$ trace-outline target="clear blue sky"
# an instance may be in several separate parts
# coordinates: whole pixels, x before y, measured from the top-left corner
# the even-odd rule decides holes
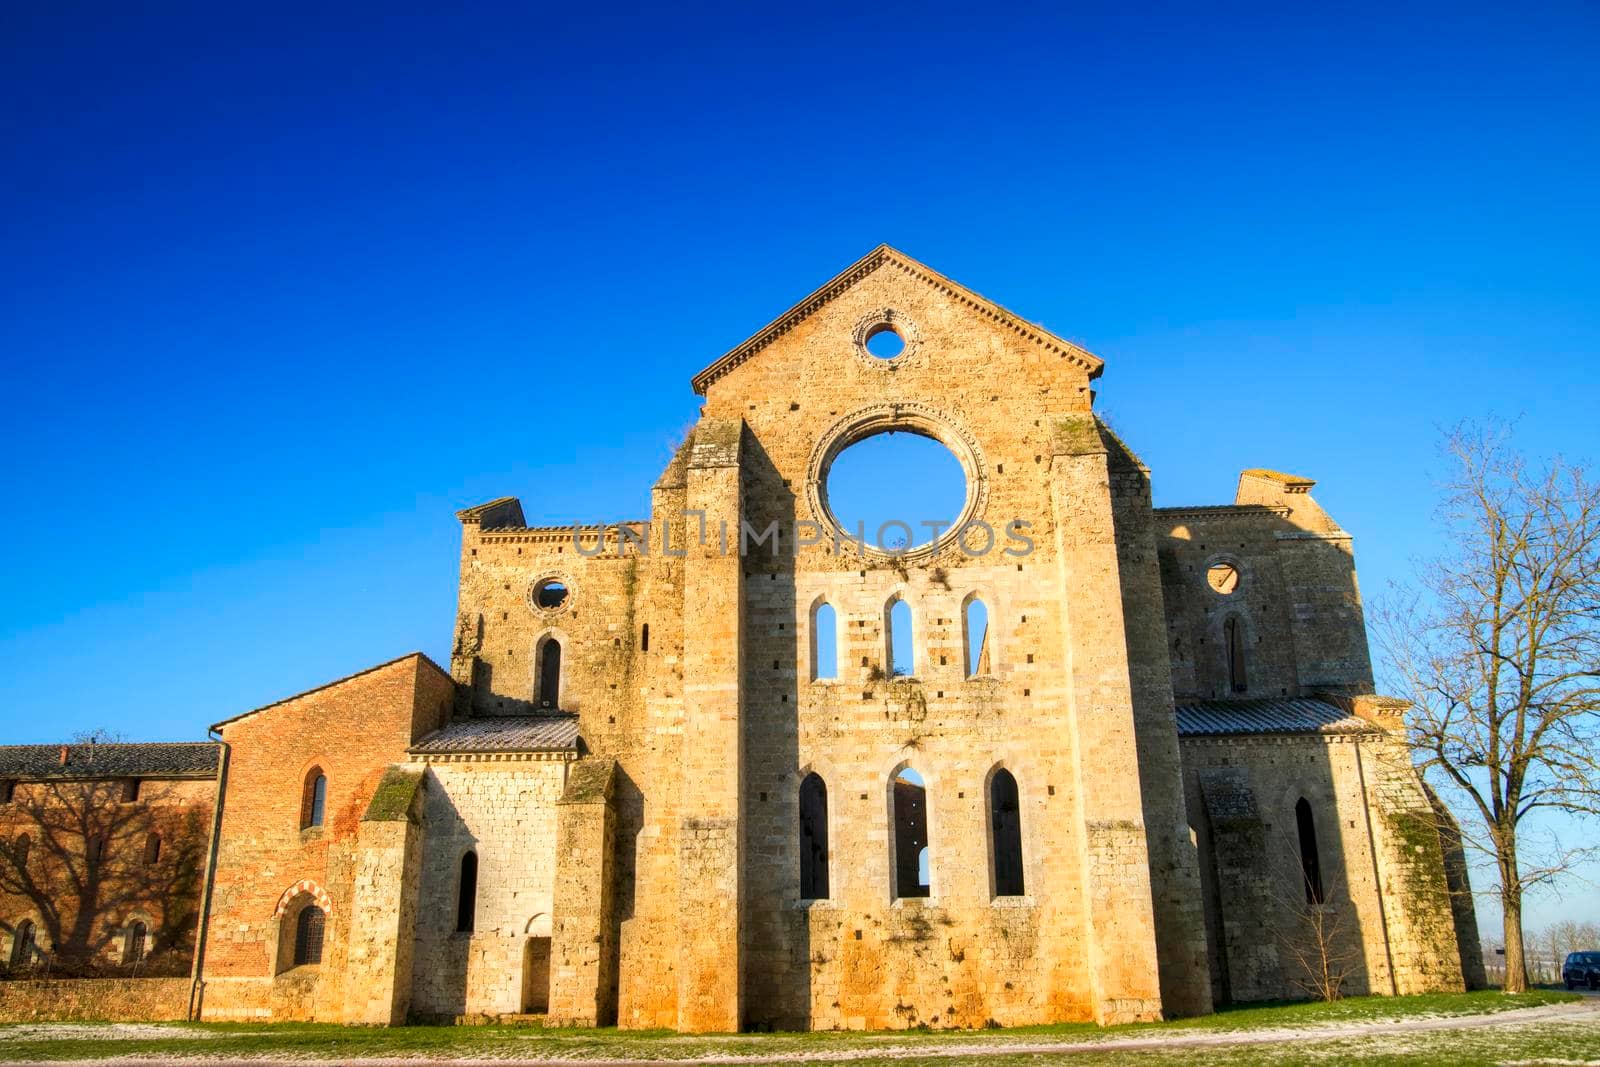
[[[1437,427],[1465,416],[1521,415],[1524,446],[1595,458],[1594,400],[1600,380],[1600,10],[1581,4],[1041,8],[1031,13],[961,7],[833,13],[813,5],[580,16],[570,7],[455,5],[444,15],[384,6],[275,5],[270,16],[220,6],[34,3],[0,11],[4,224],[0,226],[0,357],[5,363],[6,520],[0,524],[0,726],[7,741],[44,741],[101,724],[145,739],[200,738],[207,723],[415,648],[444,662],[452,629],[459,507],[514,492],[534,523],[641,517],[671,442],[696,415],[688,376],[882,240],[1104,356],[1101,407],[1153,469],[1158,504],[1224,502],[1242,466],[1274,466],[1320,479],[1315,495],[1353,533],[1369,598],[1429,551]]]

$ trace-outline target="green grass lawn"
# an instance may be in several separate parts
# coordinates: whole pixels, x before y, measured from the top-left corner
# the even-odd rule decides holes
[[[158,1055],[216,1058],[260,1057],[343,1060],[366,1057],[682,1060],[706,1055],[788,1057],[850,1053],[850,1064],[905,1063],[936,1054],[938,1064],[1024,1064],[1061,1058],[1027,1051],[1028,1046],[1050,1042],[1111,1041],[1154,1037],[1219,1035],[1282,1028],[1313,1028],[1368,1021],[1481,1014],[1576,1000],[1570,993],[1540,990],[1514,996],[1492,991],[1407,997],[1362,997],[1333,1002],[1252,1006],[1194,1019],[1103,1028],[1081,1023],[982,1031],[836,1032],[682,1036],[671,1032],[565,1029],[509,1026],[362,1028],[322,1024],[161,1024],[120,1037],[108,1024],[24,1024],[0,1027],[0,1060],[53,1060]],[[1600,1044],[1600,1020],[1521,1027],[1512,1035],[1500,1030],[1318,1039],[1314,1032],[1265,1046],[1108,1052],[1071,1056],[1072,1063],[1094,1064],[1128,1056],[1152,1064],[1283,1063],[1375,1056],[1403,1063],[1496,1062],[1475,1055],[1508,1058],[1513,1038],[1518,1057],[1592,1058]]]

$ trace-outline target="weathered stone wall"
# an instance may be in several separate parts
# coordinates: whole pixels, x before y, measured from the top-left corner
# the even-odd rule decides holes
[[[188,977],[162,978],[18,980],[0,982],[0,1022],[61,1021],[102,1021],[147,1022],[181,1021],[187,1018],[191,981]]]
[[[276,1018],[342,1020],[344,1011],[353,887],[359,862],[356,850],[359,823],[389,765],[405,761],[411,741],[441,724],[449,713],[454,691],[452,680],[424,657],[411,655],[224,723],[221,734],[232,748],[204,966],[203,1018]],[[279,957],[284,917],[278,906],[304,896],[314,897],[327,913],[323,958],[320,966],[295,968]],[[327,776],[326,816],[322,827],[300,827],[306,776],[314,766]]]
[[[0,891],[0,962],[18,974],[41,973],[128,977],[187,976],[191,970],[217,787],[216,779],[166,779],[140,778],[138,800],[124,804],[122,779],[37,781],[17,782],[10,803],[0,804],[0,863],[6,873],[3,883],[20,891]],[[21,962],[13,957],[15,932],[24,920],[35,923],[35,958]],[[143,922],[149,931],[144,959],[128,959],[127,933],[133,922]],[[92,859],[86,853],[90,836],[102,838],[105,847]],[[159,838],[156,860],[149,861],[149,836]],[[25,857],[18,847],[24,835],[29,842]]]
[[[1221,996],[1238,1001],[1309,995],[1303,974],[1296,966],[1294,949],[1312,944],[1317,936],[1308,930],[1295,807],[1303,797],[1312,809],[1329,923],[1327,936],[1346,973],[1346,994],[1399,994],[1464,988],[1461,960],[1436,825],[1426,814],[1426,799],[1399,743],[1375,731],[1364,735],[1189,738],[1182,742],[1190,821],[1197,834],[1205,879],[1204,896]],[[1218,818],[1218,796],[1237,798],[1229,818]]]
[[[528,938],[550,937],[553,890],[557,860],[556,807],[563,791],[568,763],[545,759],[455,759],[431,761],[422,811],[423,858],[421,864],[411,1007],[421,1017],[523,1013],[524,965]],[[477,902],[473,932],[457,931],[461,860],[470,849],[477,855]]]

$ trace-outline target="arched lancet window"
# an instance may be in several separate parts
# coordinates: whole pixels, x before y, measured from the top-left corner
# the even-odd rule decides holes
[[[838,675],[838,646],[837,613],[832,605],[822,600],[813,608],[812,619],[811,651],[812,655],[812,676],[814,680],[836,679]]]
[[[1024,881],[1019,792],[1015,777],[1007,770],[1001,767],[991,777],[989,794],[994,896],[1020,896],[1024,894]]]
[[[32,962],[35,954],[35,924],[30,920],[24,920],[15,927],[11,957],[11,967],[26,966]]]
[[[908,767],[899,771],[891,781],[893,819],[894,871],[894,897],[929,897],[931,886],[931,862],[927,816],[927,797],[923,778],[913,769]]]
[[[811,773],[802,781],[799,792],[800,839],[800,895],[802,899],[827,899],[829,895],[828,817],[826,786],[819,775]]]
[[[159,861],[161,853],[161,837],[155,833],[150,833],[146,840],[144,854],[144,862],[148,865],[154,865]]]
[[[13,844],[13,850],[15,863],[19,871],[25,871],[31,850],[31,837],[26,832],[18,835]]]
[[[1310,805],[1305,798],[1300,798],[1295,807],[1301,865],[1307,904],[1320,905],[1324,900],[1324,890],[1320,870],[1320,862],[1314,821]]]
[[[886,656],[889,667],[888,674],[892,677],[915,676],[914,637],[912,612],[905,600],[897,595],[889,604],[886,611]]]
[[[327,778],[319,767],[312,767],[308,771],[304,780],[303,789],[301,824],[302,830],[324,825],[327,793]]]
[[[148,940],[148,929],[145,923],[141,921],[136,921],[129,926],[124,947],[124,963],[130,964],[142,962],[147,954]]]
[[[560,694],[562,650],[560,642],[553,636],[546,639],[540,647],[537,668],[537,699],[540,706],[546,708],[559,708]]]
[[[456,928],[458,932],[472,932],[475,928],[475,917],[478,875],[478,859],[475,852],[469,851],[462,856],[460,867]]]
[[[984,602],[974,594],[967,601],[963,609],[964,656],[964,669],[967,677],[985,676],[991,673],[988,634],[988,609]]]
[[[320,964],[322,959],[326,917],[322,909],[314,904],[307,904],[297,916],[293,959],[295,966],[312,965]]]
[[[1237,617],[1230,615],[1224,622],[1224,642],[1230,688],[1235,693],[1245,693],[1248,688],[1245,663],[1243,626]]]

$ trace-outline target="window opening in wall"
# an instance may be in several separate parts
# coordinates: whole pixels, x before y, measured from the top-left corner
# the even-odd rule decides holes
[[[524,951],[522,1010],[528,1014],[542,1014],[548,1011],[549,997],[550,957],[550,937],[533,937],[526,940]]]
[[[14,863],[19,871],[25,871],[31,849],[31,837],[26,832],[18,835],[13,844]]]
[[[905,349],[905,340],[893,326],[886,323],[874,328],[865,339],[865,347],[870,354],[881,359],[892,359],[900,355]]]
[[[123,780],[121,791],[121,802],[128,803],[138,801],[140,794],[140,781],[137,777]]]
[[[559,641],[552,637],[545,641],[539,653],[538,678],[538,697],[541,707],[550,708],[557,707],[560,699],[561,647]]]
[[[893,828],[895,865],[894,876],[894,896],[901,898],[929,897],[931,881],[926,791],[923,779],[918,772],[908,767],[898,772],[891,784],[893,800],[894,823]]]
[[[314,904],[309,904],[302,909],[297,918],[294,951],[294,966],[319,965],[322,959],[326,917],[322,909]]]
[[[1320,868],[1320,862],[1314,822],[1310,805],[1304,797],[1296,803],[1296,818],[1302,871],[1307,904],[1320,905],[1325,900]]]
[[[973,596],[964,608],[964,622],[966,653],[965,666],[967,677],[984,676],[990,674],[990,653],[987,636],[988,620],[987,607],[981,599]]]
[[[15,927],[11,959],[11,967],[26,966],[32,962],[35,954],[35,924],[30,920],[24,920]]]
[[[968,475],[955,453],[942,442],[909,428],[870,434],[844,447],[832,458],[823,474],[824,505],[844,535],[853,542],[859,536],[867,547],[897,553],[932,543],[936,531],[946,535],[961,516],[968,498]],[[975,533],[971,543],[981,545],[982,537]]]
[[[456,927],[458,932],[473,932],[475,928],[475,914],[477,890],[478,860],[475,852],[468,851],[461,858],[458,897],[458,907]]]
[[[1020,815],[1019,791],[1015,778],[1009,771],[1002,768],[993,775],[990,786],[990,804],[995,896],[1020,896],[1024,894],[1024,883]]]
[[[1229,616],[1224,623],[1224,643],[1226,652],[1230,687],[1233,692],[1240,693],[1246,692],[1248,687],[1245,667],[1242,626],[1236,616]]]
[[[534,593],[534,599],[537,606],[544,609],[555,609],[561,607],[569,597],[569,590],[565,583],[557,579],[547,579],[536,586]]]
[[[829,894],[828,820],[826,786],[819,775],[811,772],[802,782],[799,793],[800,839],[800,895],[802,899],[827,899]]]
[[[641,629],[641,652],[649,652],[650,629],[649,623],[644,623]]]
[[[314,767],[308,771],[304,786],[301,826],[305,829],[322,826],[324,822],[327,790],[327,779],[319,768]]]
[[[86,843],[86,856],[89,862],[99,862],[104,856],[106,845],[105,836],[96,834],[89,837]]]
[[[17,782],[13,780],[0,781],[0,803],[12,803],[15,799],[15,793]]]
[[[889,662],[889,676],[894,677],[914,676],[914,638],[911,609],[903,599],[897,597],[891,604],[887,616],[887,654]]]
[[[128,930],[124,953],[124,963],[132,964],[142,962],[146,956],[148,933],[146,924],[142,922],[134,922]]]
[[[159,861],[161,850],[161,837],[155,833],[150,833],[147,837],[144,852],[144,862],[148,865],[154,865]]]
[[[1239,577],[1238,569],[1233,565],[1225,562],[1219,562],[1211,565],[1207,571],[1207,583],[1214,592],[1225,596],[1233,594],[1238,589]]]
[[[832,605],[823,602],[814,609],[812,632],[813,679],[836,679],[838,675],[838,640],[836,611]]]

